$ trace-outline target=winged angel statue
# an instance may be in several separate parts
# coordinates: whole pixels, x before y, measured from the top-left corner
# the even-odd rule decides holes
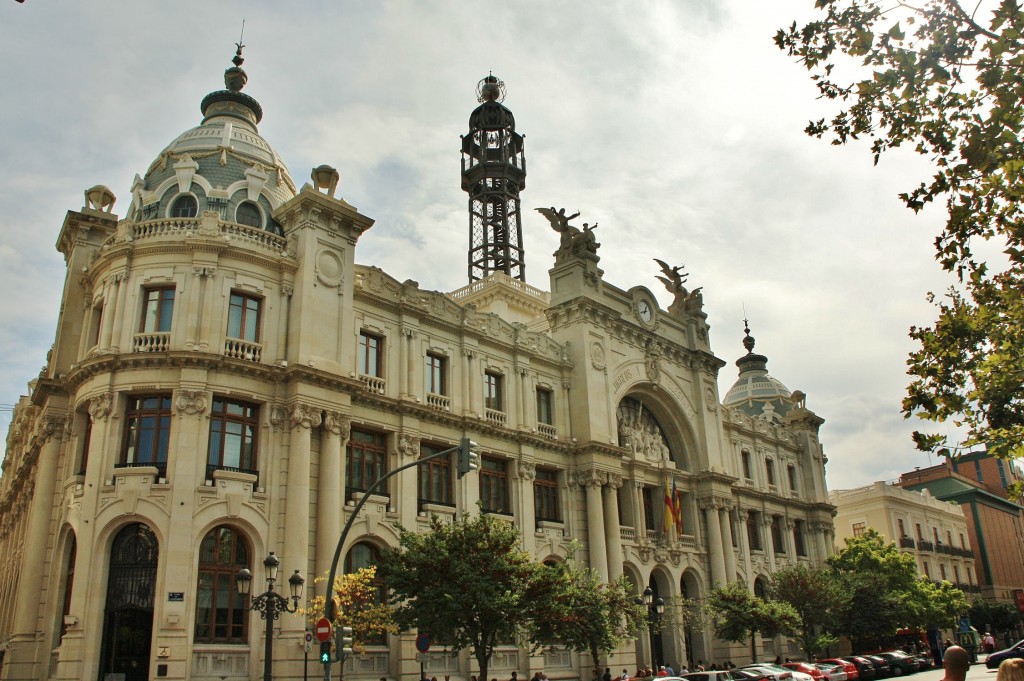
[[[669,292],[673,294],[674,299],[668,310],[670,314],[695,313],[702,311],[703,301],[701,291],[703,287],[698,287],[691,292],[687,290],[684,284],[689,275],[684,270],[684,265],[672,267],[662,260],[655,258],[665,276],[656,276],[663,283]]]
[[[554,230],[560,234],[560,248],[555,252],[556,257],[579,254],[581,250],[595,254],[600,244],[596,242],[593,232],[597,227],[596,223],[592,226],[584,222],[582,231],[569,223],[579,216],[579,212],[567,216],[564,208],[558,209],[552,208],[536,208],[549,222]]]

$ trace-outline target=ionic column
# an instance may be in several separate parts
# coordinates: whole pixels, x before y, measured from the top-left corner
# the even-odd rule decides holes
[[[571,380],[568,378],[563,378],[561,383],[563,392],[562,398],[559,402],[565,419],[561,422],[565,424],[565,432],[567,437],[572,437],[572,423],[570,401],[570,396]]]
[[[411,379],[411,366],[409,362],[410,348],[409,349],[411,331],[407,329],[402,329],[402,339],[399,345],[400,356],[399,365],[400,369],[399,374],[399,397],[411,397],[411,391],[409,387],[409,383]]]
[[[284,552],[281,558],[280,574],[286,580],[296,568],[305,576],[308,569],[310,503],[310,453],[311,429],[320,426],[322,420],[320,410],[311,405],[299,403],[292,406],[290,416],[290,432],[284,532]]]
[[[735,551],[732,539],[731,522],[731,517],[732,505],[726,502],[720,514],[722,539],[725,563],[725,567],[728,583],[735,581],[737,572]]]
[[[290,320],[290,306],[291,300],[294,290],[293,286],[288,284],[283,284],[280,288],[280,308],[281,312],[278,323],[278,331],[277,348],[278,360],[288,360],[288,335]],[[341,342],[341,336],[339,333],[339,346]],[[342,353],[339,351],[339,358]]]
[[[740,549],[746,568],[746,573],[748,588],[753,589],[753,570],[750,546],[749,544],[747,524],[748,518],[748,511],[742,507],[737,507],[738,535],[740,543]]]
[[[212,266],[203,266],[203,283],[201,291],[199,306],[199,319],[197,323],[198,332],[195,343],[201,350],[208,350],[212,336],[211,327],[213,316],[212,309],[215,292],[213,284],[216,267]],[[227,310],[224,314],[224,333],[226,336],[227,324]],[[224,354],[223,341],[220,348],[216,349],[217,354]]]
[[[17,603],[15,611],[14,633],[34,636],[39,610],[43,569],[47,548],[60,446],[65,424],[64,416],[47,419],[43,425],[42,440],[38,456],[26,529],[26,535],[22,544],[23,557],[19,583],[16,595]]]
[[[612,581],[621,576],[623,569],[623,552],[621,538],[620,520],[618,510],[618,492],[623,483],[621,475],[608,474],[608,483],[603,489],[604,495],[603,504],[608,562],[608,581]]]
[[[185,337],[184,348],[191,350],[198,344],[199,325],[201,320],[201,312],[199,307],[201,302],[205,278],[205,267],[196,265],[192,267],[192,279],[187,298],[184,303],[186,318]]]
[[[116,315],[115,313],[117,293],[121,275],[112,275],[108,278],[104,288],[102,318],[101,320],[100,349],[105,350],[109,349],[111,343],[113,324]]]
[[[527,391],[528,387],[527,382],[529,370],[525,367],[517,367],[518,381],[518,396],[517,405],[519,413],[518,418],[518,426],[523,427],[528,426],[527,419]]]
[[[519,505],[524,524],[528,523],[523,533],[524,537],[524,549],[532,554],[535,550],[536,538],[536,523],[535,502],[533,490],[533,484],[536,477],[536,468],[534,463],[520,460],[517,466],[516,476],[519,481],[518,488]]]
[[[768,560],[769,570],[773,574],[776,570],[775,550],[774,539],[772,532],[773,518],[767,515],[763,520],[765,544],[765,552]]]
[[[643,483],[639,481],[634,481],[631,498],[630,501],[632,505],[634,522],[634,527],[636,535],[636,542],[646,538],[647,527],[646,526],[646,518],[643,512],[642,503],[642,497]]]
[[[419,377],[423,375],[425,369],[419,361],[420,356],[415,347],[417,335],[414,329],[405,329],[405,335],[406,341],[405,345],[406,351],[406,377],[405,390],[407,395],[411,398],[417,396],[422,392],[418,389],[419,381]]]
[[[344,472],[345,458],[344,449],[350,434],[350,420],[342,413],[335,411],[326,411],[323,424],[318,486],[316,567],[316,576],[320,576],[329,570],[341,531],[344,493]]]
[[[830,555],[827,549],[827,544],[825,538],[825,524],[820,522],[812,524],[810,528],[813,534],[819,562],[819,565],[823,565],[826,558]]]
[[[122,344],[123,337],[126,332],[125,324],[123,320],[128,311],[126,308],[127,287],[127,282],[128,276],[127,272],[122,272],[119,276],[119,280],[115,313],[115,318],[112,322],[111,350],[118,351]]]
[[[465,347],[462,352],[465,359],[464,367],[463,390],[463,398],[465,401],[463,407],[463,414],[483,413],[477,410],[477,401],[476,396],[479,389],[477,385],[477,377],[474,370],[475,366],[475,358],[476,354],[474,350]]]
[[[592,469],[578,472],[578,482],[584,488],[586,496],[589,554],[591,567],[596,570],[601,582],[607,582],[609,574],[607,556],[607,548],[605,540],[605,530],[601,488],[606,476],[600,472]]]
[[[719,513],[721,506],[721,501],[713,498],[705,498],[700,500],[700,505],[706,515],[706,525],[708,529],[708,549],[711,566],[711,574],[712,588],[716,585],[724,586],[726,582],[726,568],[723,550],[722,537],[722,528]]]

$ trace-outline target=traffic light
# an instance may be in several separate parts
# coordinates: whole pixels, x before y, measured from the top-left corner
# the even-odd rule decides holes
[[[336,627],[337,635],[337,644],[339,660],[353,653],[352,645],[353,641],[353,630],[350,626]]]
[[[331,658],[331,653],[332,645],[331,641],[320,642],[320,662],[326,665],[330,665],[332,661]]]
[[[479,468],[479,455],[477,450],[479,446],[468,438],[463,437],[460,441],[458,452],[457,471],[458,478],[461,479],[466,473]]]

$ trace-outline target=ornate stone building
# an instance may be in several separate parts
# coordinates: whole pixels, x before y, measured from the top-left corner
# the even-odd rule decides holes
[[[550,268],[550,293],[526,284],[518,198],[526,178],[523,143],[492,82],[486,80],[464,144],[463,184],[470,195],[470,285],[450,293],[422,290],[416,282],[355,261],[360,237],[374,222],[336,194],[337,172],[322,165],[300,189],[257,129],[263,110],[242,91],[241,58],[226,74],[227,88],[202,100],[202,123],[177,137],[133,183],[123,219],[113,213],[114,195],[102,186],[87,191],[84,208],[68,212],[56,243],[68,266],[61,310],[47,364],[16,407],[0,482],[0,633],[2,679],[247,679],[260,675],[263,623],[234,596],[235,576],[243,566],[260,575],[263,556],[274,550],[285,575],[299,569],[309,585],[328,569],[341,526],[380,473],[471,436],[483,449],[481,471],[457,481],[451,458],[409,469],[368,500],[343,551],[346,569],[373,563],[380,548],[398,541],[394,524],[423,528],[430,514],[491,513],[517,524],[525,547],[540,560],[564,558],[572,540],[603,578],[627,575],[640,593],[648,585],[673,608],[675,596],[703,597],[714,584],[739,579],[756,588],[781,565],[819,564],[832,549],[832,521],[816,415],[767,372],[748,334],[738,380],[723,402],[717,378],[725,363],[712,353],[700,291],[687,291],[678,268],[663,267],[674,304],[662,311],[648,287],[605,282],[592,227],[577,228],[564,213],[549,212],[562,241]],[[669,626],[610,658],[613,665],[739,658],[708,632]],[[420,675],[411,633],[376,641],[346,664],[347,678],[413,679]],[[506,646],[492,660],[493,674],[578,678],[588,662],[571,653]],[[300,615],[284,615],[275,634],[275,672],[295,678],[302,673],[304,623]],[[428,673],[466,680],[475,671],[469,658],[430,651],[425,662]]]

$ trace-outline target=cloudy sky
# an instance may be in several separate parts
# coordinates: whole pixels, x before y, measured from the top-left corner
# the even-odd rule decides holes
[[[38,372],[52,339],[65,271],[54,244],[66,210],[82,208],[84,188],[106,183],[120,199],[114,210],[123,215],[131,185],[169,141],[200,121],[199,101],[221,85],[244,17],[248,93],[264,105],[261,132],[282,156],[300,185],[321,162],[340,168],[340,194],[377,222],[360,241],[356,259],[433,289],[450,290],[466,284],[467,208],[459,182],[459,135],[465,131],[478,80],[491,71],[507,83],[507,105],[526,137],[528,180],[523,197],[527,279],[544,290],[557,238],[534,206],[562,206],[598,224],[605,279],[621,288],[648,285],[666,308],[671,298],[656,280],[655,257],[686,266],[692,286],[703,286],[715,353],[729,362],[719,378],[722,395],[734,381],[745,312],[773,376],[808,395],[808,406],[827,420],[822,430],[832,488],[857,486],[930,463],[909,441],[914,425],[900,415],[910,325],[931,322],[933,311],[924,294],[950,284],[931,258],[931,240],[943,216],[936,210],[916,217],[895,198],[927,175],[927,167],[913,156],[894,154],[874,168],[866,145],[838,149],[801,133],[808,119],[829,115],[802,68],[773,46],[776,28],[812,16],[813,0],[531,1],[501,3],[435,2],[136,1],[0,0],[0,288],[0,405],[11,406]],[[0,426],[5,432],[11,413],[0,410]]]

